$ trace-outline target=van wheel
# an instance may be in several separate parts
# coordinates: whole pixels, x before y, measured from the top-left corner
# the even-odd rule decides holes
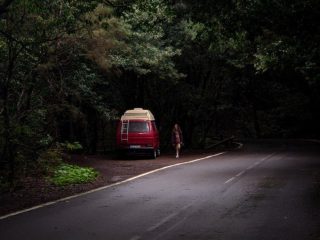
[[[157,151],[157,157],[161,156],[160,155],[160,148],[158,148]]]
[[[157,155],[157,150],[155,149],[153,149],[152,159],[156,159]]]

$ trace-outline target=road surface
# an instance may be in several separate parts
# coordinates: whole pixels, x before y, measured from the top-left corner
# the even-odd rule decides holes
[[[262,142],[248,143],[241,149],[193,163],[169,168],[114,187],[4,219],[0,220],[0,240],[20,240],[24,239],[37,240],[137,240],[143,239],[178,240],[239,239],[243,240],[258,239],[320,240],[320,184],[320,144],[300,141],[260,141]]]

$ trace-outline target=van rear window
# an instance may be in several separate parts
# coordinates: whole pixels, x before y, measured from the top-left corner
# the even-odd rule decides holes
[[[130,122],[129,125],[129,132],[149,132],[149,126],[147,122]]]

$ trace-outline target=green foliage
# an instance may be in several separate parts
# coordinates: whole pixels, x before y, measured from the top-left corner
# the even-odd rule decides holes
[[[61,143],[59,144],[63,149],[69,153],[80,152],[78,151],[83,149],[82,145],[78,142],[75,142],[71,143],[67,141],[65,143]]]
[[[160,78],[169,78],[176,79],[183,76],[177,70],[173,61],[173,57],[180,55],[182,52],[168,41],[167,33],[167,29],[170,28],[174,17],[170,8],[163,0],[152,0],[150,1],[145,0],[134,2],[119,20],[122,21],[125,32],[125,36],[122,42],[123,46],[122,48],[113,50],[111,56],[112,62],[114,66],[123,68],[127,70],[131,70],[135,72],[139,75],[156,74]]]
[[[62,164],[62,150],[58,144],[57,146],[53,146],[42,152],[39,155],[36,162],[36,168],[35,170],[38,175],[39,173],[45,175],[49,174],[58,166]]]
[[[185,37],[183,40],[186,41],[196,41],[200,36],[201,38],[201,34],[205,33],[205,31],[207,31],[205,24],[198,22],[194,22],[190,19],[184,19],[180,22],[179,26],[182,30],[182,34],[183,33]],[[175,32],[175,34],[180,34],[177,32]]]
[[[296,50],[286,42],[281,39],[272,39],[271,42],[269,38],[266,42],[265,38],[260,37],[256,39],[257,45],[257,51],[254,55],[255,59],[254,62],[254,66],[257,72],[265,72],[272,69],[275,70],[280,70],[284,67],[292,64],[292,60],[296,54]]]
[[[60,164],[55,170],[52,177],[48,180],[51,182],[55,185],[60,186],[64,186],[72,184],[76,184],[92,182],[93,181],[98,177],[98,172],[91,168],[80,167],[75,165],[65,164]]]

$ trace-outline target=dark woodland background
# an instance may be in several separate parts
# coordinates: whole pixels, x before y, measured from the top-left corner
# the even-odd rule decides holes
[[[320,48],[320,1],[316,0],[176,0],[96,0],[0,0],[0,163],[4,178],[12,178],[40,165],[44,158],[50,160],[53,148],[59,143],[80,143],[85,154],[105,153],[114,149],[115,128],[117,120],[126,109],[141,107],[151,110],[156,118],[161,137],[161,147],[166,148],[169,143],[172,126],[176,122],[180,123],[185,136],[186,148],[202,148],[208,139],[232,136],[247,138],[318,138],[320,134],[320,70],[319,66]]]

